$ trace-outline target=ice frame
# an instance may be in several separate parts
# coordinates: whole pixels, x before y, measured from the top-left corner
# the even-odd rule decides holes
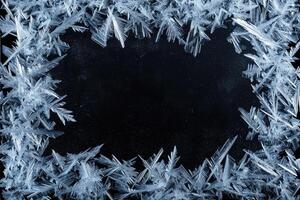
[[[243,199],[298,199],[300,183],[300,160],[295,157],[294,152],[299,146],[300,132],[299,128],[300,122],[297,117],[299,107],[300,83],[300,71],[291,64],[295,61],[295,54],[299,49],[300,22],[299,5],[296,0],[136,0],[2,0],[2,6],[6,11],[7,15],[0,19],[0,29],[3,33],[2,38],[12,34],[16,39],[14,47],[3,46],[3,52],[8,58],[0,67],[1,99],[1,135],[3,139],[0,148],[5,171],[1,183],[4,199],[50,199],[54,197],[61,199],[127,199],[131,198],[151,200],[192,199],[221,199],[227,197]],[[70,47],[59,38],[69,28],[82,32],[88,29],[92,34],[92,40],[105,47],[108,39],[114,35],[124,48],[126,38],[129,33],[141,38],[155,36],[158,41],[162,34],[166,34],[168,41],[176,41],[183,45],[185,50],[195,56],[200,52],[202,43],[210,38],[204,32],[209,30],[213,32],[216,28],[225,27],[224,21],[231,22],[236,27],[227,40],[233,44],[237,53],[241,53],[240,40],[244,39],[251,43],[255,54],[244,54],[253,61],[244,73],[251,81],[251,85],[261,104],[259,108],[253,107],[248,112],[240,108],[242,117],[249,126],[248,138],[258,137],[262,148],[255,152],[246,150],[243,158],[238,163],[227,154],[237,137],[230,139],[210,158],[205,160],[195,170],[187,170],[182,166],[177,164],[178,159],[175,147],[167,161],[161,160],[162,150],[147,160],[140,158],[145,170],[139,171],[134,168],[135,160],[121,161],[114,157],[111,159],[99,154],[101,145],[77,154],[62,156],[54,150],[50,156],[42,155],[48,144],[49,138],[55,138],[63,133],[54,130],[53,114],[57,115],[64,124],[68,121],[75,121],[71,112],[64,108],[63,96],[58,95],[55,91],[58,81],[53,79],[48,72],[64,58],[63,54]]]

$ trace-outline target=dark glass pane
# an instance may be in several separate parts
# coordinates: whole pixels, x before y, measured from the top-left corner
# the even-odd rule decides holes
[[[104,143],[103,154],[108,155],[113,154],[122,159],[129,159],[139,154],[146,158],[163,147],[168,154],[176,144],[181,158],[181,162],[188,167],[193,167],[200,163],[204,158],[209,156],[229,138],[239,134],[239,138],[231,152],[237,159],[243,154],[242,149],[247,148],[253,149],[258,145],[254,142],[245,141],[247,127],[240,117],[238,107],[249,109],[251,105],[256,104],[256,97],[252,94],[249,80],[242,77],[242,72],[250,61],[242,55],[236,54],[232,45],[227,42],[226,38],[230,32],[224,29],[216,31],[211,37],[212,39],[203,46],[201,54],[195,58],[190,54],[184,52],[183,47],[175,43],[169,43],[164,39],[157,43],[152,39],[145,39],[141,40],[129,37],[123,50],[116,39],[111,39],[106,48],[102,48],[91,40],[89,34],[74,33],[70,31],[63,36],[63,40],[69,43],[71,48],[63,62],[51,72],[56,79],[62,80],[59,90],[59,94],[67,94],[67,107],[75,112],[76,123],[71,123],[64,127],[58,123],[57,128],[64,131],[65,135],[51,141],[49,148],[53,148],[61,153],[82,151],[89,147]]]

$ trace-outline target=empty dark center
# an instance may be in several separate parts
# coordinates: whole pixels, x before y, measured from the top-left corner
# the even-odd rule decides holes
[[[184,51],[182,46],[172,43],[168,43],[164,38],[158,43],[154,43],[154,38],[141,40],[129,37],[123,50],[114,38],[108,43],[108,47],[102,48],[91,40],[88,33],[78,33],[68,32],[63,36],[63,40],[69,43],[71,48],[63,62],[51,72],[55,79],[63,80],[58,90],[59,94],[67,94],[67,108],[73,110],[77,123],[70,123],[65,127],[59,124],[56,128],[65,132],[63,136],[51,141],[50,147],[61,153],[82,151],[89,147],[104,143],[102,153],[107,155],[113,154],[122,159],[128,159],[138,155],[147,158],[161,148],[169,153],[176,144],[181,158],[181,162],[189,167],[193,167],[200,163],[203,159],[210,156],[230,137],[240,135],[231,153],[237,159],[243,154],[241,149],[248,148],[252,149],[257,145],[244,139],[248,131],[246,124],[240,119],[239,107],[249,109],[251,105],[256,104],[256,99],[251,90],[249,80],[242,77],[242,71],[246,69],[249,60],[242,55],[235,54],[233,46],[227,42],[228,30],[218,30],[211,36],[211,40],[203,46],[201,54],[195,58]]]

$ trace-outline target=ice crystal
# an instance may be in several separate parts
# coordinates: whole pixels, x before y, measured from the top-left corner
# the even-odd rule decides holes
[[[243,199],[299,199],[300,179],[299,180],[300,162],[293,153],[299,146],[300,133],[298,120],[300,87],[300,71],[291,65],[295,60],[295,53],[299,50],[300,44],[299,40],[300,26],[299,1],[293,0],[159,0],[153,1],[143,0],[27,0],[2,0],[2,9],[6,9],[6,15],[0,18],[0,28],[3,37],[11,35],[16,39],[13,47],[3,46],[3,52],[7,57],[6,61],[0,65],[0,81],[2,88],[0,97],[1,107],[1,135],[3,139],[0,147],[2,156],[1,160],[5,168],[1,184],[4,199],[50,199],[54,197],[61,199],[122,199],[131,198],[152,200],[185,199],[222,199],[225,195]],[[120,41],[121,46],[125,47],[127,35],[132,34],[138,38],[155,37],[157,42],[164,33],[168,41],[177,42],[188,52],[195,56],[199,53],[204,42],[210,40],[207,33],[224,26],[231,21],[235,28],[228,38],[238,54],[243,52],[239,41],[246,40],[250,42],[255,53],[244,54],[253,61],[243,73],[251,80],[251,85],[261,104],[260,108],[252,107],[249,112],[240,108],[242,117],[249,126],[248,138],[258,137],[261,143],[262,149],[254,152],[245,149],[245,156],[237,163],[228,153],[236,138],[229,139],[211,158],[205,160],[195,170],[188,170],[179,164],[176,147],[167,161],[161,160],[162,150],[148,159],[139,158],[144,165],[144,170],[138,171],[134,166],[136,160],[122,161],[115,157],[109,158],[99,153],[101,146],[92,148],[78,154],[70,154],[63,156],[53,150],[52,155],[44,156],[49,138],[55,138],[63,133],[54,130],[55,124],[52,117],[55,113],[62,122],[75,121],[71,111],[65,109],[64,97],[57,94],[55,90],[59,81],[53,79],[48,72],[60,62],[69,46],[59,38],[68,29],[81,32],[89,30],[92,34],[92,39],[104,48],[111,36]],[[293,43],[295,48],[289,48]]]

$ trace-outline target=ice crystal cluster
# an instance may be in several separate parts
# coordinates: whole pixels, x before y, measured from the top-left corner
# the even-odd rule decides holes
[[[2,89],[0,97],[1,107],[1,160],[4,166],[4,174],[1,181],[3,199],[122,199],[167,200],[219,199],[231,197],[237,199],[299,199],[300,178],[300,160],[295,157],[294,152],[299,146],[300,133],[298,116],[300,100],[300,70],[291,64],[296,60],[295,54],[299,49],[300,23],[299,2],[292,0],[1,0],[6,15],[0,18],[0,29],[4,38],[9,35],[16,37],[13,47],[3,46],[3,52],[8,58],[0,65],[0,81]],[[224,23],[232,23],[235,28],[228,38],[233,45],[237,53],[242,53],[240,40],[246,40],[252,44],[253,52],[244,55],[253,61],[243,73],[251,80],[253,91],[260,100],[260,107],[253,107],[248,111],[240,109],[242,117],[249,126],[248,138],[258,137],[262,148],[254,152],[246,150],[243,158],[236,162],[228,153],[236,138],[229,139],[211,158],[206,158],[195,170],[188,170],[177,163],[176,147],[167,160],[161,160],[162,150],[148,159],[140,158],[127,161],[120,160],[115,157],[109,158],[99,153],[101,145],[80,153],[63,156],[53,150],[51,155],[44,154],[50,138],[55,138],[62,134],[54,129],[55,124],[53,118],[56,114],[62,122],[75,121],[71,111],[64,109],[64,97],[55,92],[59,81],[52,78],[48,72],[62,60],[69,46],[59,38],[68,29],[81,32],[90,31],[92,35],[91,39],[104,48],[110,38],[115,37],[123,48],[129,35],[139,38],[154,37],[158,40],[164,34],[169,42],[178,42],[188,52],[196,56],[200,52],[202,44],[209,39],[207,33],[219,28],[226,28]],[[135,169],[135,161],[143,163],[144,168],[140,170]]]

